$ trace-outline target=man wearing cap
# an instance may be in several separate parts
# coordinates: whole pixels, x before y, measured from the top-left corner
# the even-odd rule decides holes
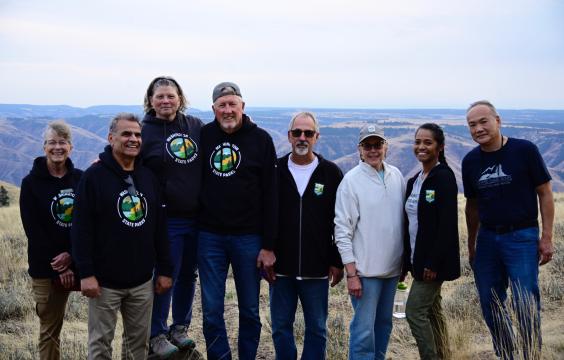
[[[217,85],[213,91],[213,101],[214,121],[204,126],[201,132],[201,145],[204,164],[201,198],[200,230],[198,252],[199,256],[198,267],[201,281],[204,335],[206,342],[208,359],[231,359],[231,352],[228,341],[223,314],[224,306],[225,286],[229,265],[232,267],[237,293],[239,317],[238,359],[255,359],[260,336],[261,326],[259,315],[259,295],[261,271],[270,282],[274,279],[274,237],[277,232],[278,208],[276,154],[271,137],[244,113],[244,104],[239,87],[235,83],[225,82]]]
[[[150,170],[141,164],[138,157],[141,145],[141,126],[139,120],[134,114],[118,114],[112,121],[108,136],[109,144],[99,156],[99,160],[84,172],[78,187],[73,213],[73,224],[71,232],[73,259],[76,263],[81,280],[81,293],[89,298],[88,335],[88,359],[112,359],[112,347],[118,311],[120,311],[123,319],[122,359],[143,359],[147,358],[153,291],[160,294],[172,286],[172,265],[170,261],[165,218],[158,182]],[[155,264],[157,269],[155,283],[152,279]]]
[[[386,139],[382,128],[374,124],[366,124],[361,128],[358,146],[361,160],[359,164],[345,175],[337,191],[335,214],[335,240],[347,273],[347,287],[354,311],[354,315],[350,325],[350,340],[349,359],[384,359],[392,327],[392,318],[393,304],[396,288],[401,271],[403,248],[403,232],[405,181],[400,170],[384,161],[388,150]]]
[[[491,333],[496,354],[503,358],[511,358],[517,344],[522,344],[524,358],[540,358],[541,340],[540,317],[540,295],[538,283],[539,266],[549,262],[554,254],[553,238],[554,202],[551,187],[551,177],[537,147],[527,140],[506,137],[501,135],[501,119],[491,102],[483,100],[471,104],[467,111],[467,121],[472,138],[479,145],[465,156],[462,163],[462,173],[466,205],[466,219],[468,230],[468,244],[469,260],[473,269],[484,318]],[[510,318],[505,304],[510,284],[521,339],[517,341],[514,335]],[[539,239],[537,198],[542,220],[542,233]]]
[[[301,112],[292,118],[289,125],[288,139],[292,147],[292,152],[279,159],[279,230],[275,248],[276,262],[275,266],[276,280],[270,285],[270,303],[272,327],[272,334],[277,359],[297,359],[297,351],[293,334],[293,326],[298,299],[302,306],[305,325],[304,343],[301,359],[324,359],[326,347],[326,322],[328,314],[328,295],[329,281],[333,287],[343,278],[343,266],[333,238],[335,197],[337,188],[343,176],[341,170],[334,164],[312,150],[319,137],[319,124],[313,113]]]

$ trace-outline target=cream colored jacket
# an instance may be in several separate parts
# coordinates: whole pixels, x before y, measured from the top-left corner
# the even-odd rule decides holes
[[[357,271],[360,276],[388,278],[400,275],[401,271],[403,247],[403,227],[404,215],[403,211],[406,183],[399,169],[384,162],[384,182],[373,167],[361,161],[357,166],[347,173],[338,187],[335,212],[335,240],[344,264],[355,262]]]

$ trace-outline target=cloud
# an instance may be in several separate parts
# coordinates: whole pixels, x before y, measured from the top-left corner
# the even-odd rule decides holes
[[[387,2],[358,0],[343,2],[290,0],[282,2],[253,1],[117,1],[101,0],[94,2],[24,0],[3,3],[0,15],[0,47],[3,51],[0,75],[15,87],[0,90],[0,97],[6,102],[66,102],[70,104],[127,103],[133,99],[137,102],[150,79],[161,74],[174,75],[185,86],[195,106],[208,108],[210,88],[216,83],[227,79],[240,82],[256,105],[288,105],[314,103],[318,106],[377,106],[429,104],[433,106],[451,106],[463,103],[481,89],[498,89],[490,91],[509,104],[515,99],[530,98],[532,104],[543,107],[563,107],[562,100],[557,93],[541,90],[554,88],[553,84],[564,81],[564,32],[563,5],[554,0],[515,0],[456,2],[441,0],[410,0]],[[47,94],[38,90],[54,80],[58,79],[60,91]],[[78,83],[88,91],[73,91],[67,86]],[[66,94],[66,98],[57,99],[57,93]]]

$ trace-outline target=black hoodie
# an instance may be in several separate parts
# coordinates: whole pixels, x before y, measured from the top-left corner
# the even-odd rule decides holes
[[[53,270],[50,264],[53,258],[63,252],[71,253],[70,231],[75,193],[82,171],[74,168],[72,161],[67,158],[66,163],[67,173],[61,178],[55,177],[50,174],[47,167],[46,157],[39,157],[34,160],[33,166],[29,174],[22,180],[20,196],[20,211],[22,222],[28,241],[28,251],[29,275],[34,278],[54,278],[58,276],[57,272]]]
[[[81,279],[95,275],[101,287],[120,289],[136,287],[151,279],[156,261],[158,275],[171,276],[172,270],[169,257],[169,244],[167,240],[164,207],[163,209],[157,180],[149,169],[141,165],[137,160],[132,172],[123,170],[113,157],[110,146],[106,146],[105,151],[99,155],[100,160],[86,170],[78,186],[71,236],[73,247],[73,255]],[[137,196],[129,196],[135,191],[125,180],[130,174],[133,179]]]
[[[203,165],[203,179],[202,183],[200,225],[203,230],[229,235],[258,234],[262,236],[262,248],[272,250],[277,227],[278,190],[277,185],[276,154],[272,140],[266,131],[260,128],[244,114],[242,127],[232,134],[225,133],[216,120],[203,126],[201,137]]]
[[[178,112],[175,119],[171,122],[155,117],[154,110],[145,115],[143,122],[141,155],[144,165],[150,168],[158,179],[163,191],[163,196],[167,209],[167,216],[172,217],[188,218],[195,217],[198,209],[198,198],[201,185],[201,176],[202,158],[200,152],[200,132],[203,122],[198,118]]]

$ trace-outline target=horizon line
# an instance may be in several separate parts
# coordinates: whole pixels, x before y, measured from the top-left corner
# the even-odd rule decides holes
[[[306,110],[310,109],[319,110],[439,110],[466,111],[467,108],[461,108],[446,106],[412,107],[367,107],[363,106],[349,107],[327,107],[305,106],[271,106],[255,105],[253,106],[246,106],[246,109],[263,109],[292,110],[301,109]],[[101,104],[85,106],[79,106],[64,104],[40,104],[18,103],[0,103],[0,106],[24,106],[47,107],[68,107],[85,110],[90,108],[115,106],[120,107],[136,107],[143,108],[143,104]],[[560,108],[535,108],[531,107],[517,108],[507,108],[497,107],[498,110],[503,111],[507,110],[512,111],[529,111],[533,110],[542,111],[564,111],[564,107]],[[196,110],[200,112],[212,112],[212,110],[203,110],[199,108],[187,106],[186,110]]]

